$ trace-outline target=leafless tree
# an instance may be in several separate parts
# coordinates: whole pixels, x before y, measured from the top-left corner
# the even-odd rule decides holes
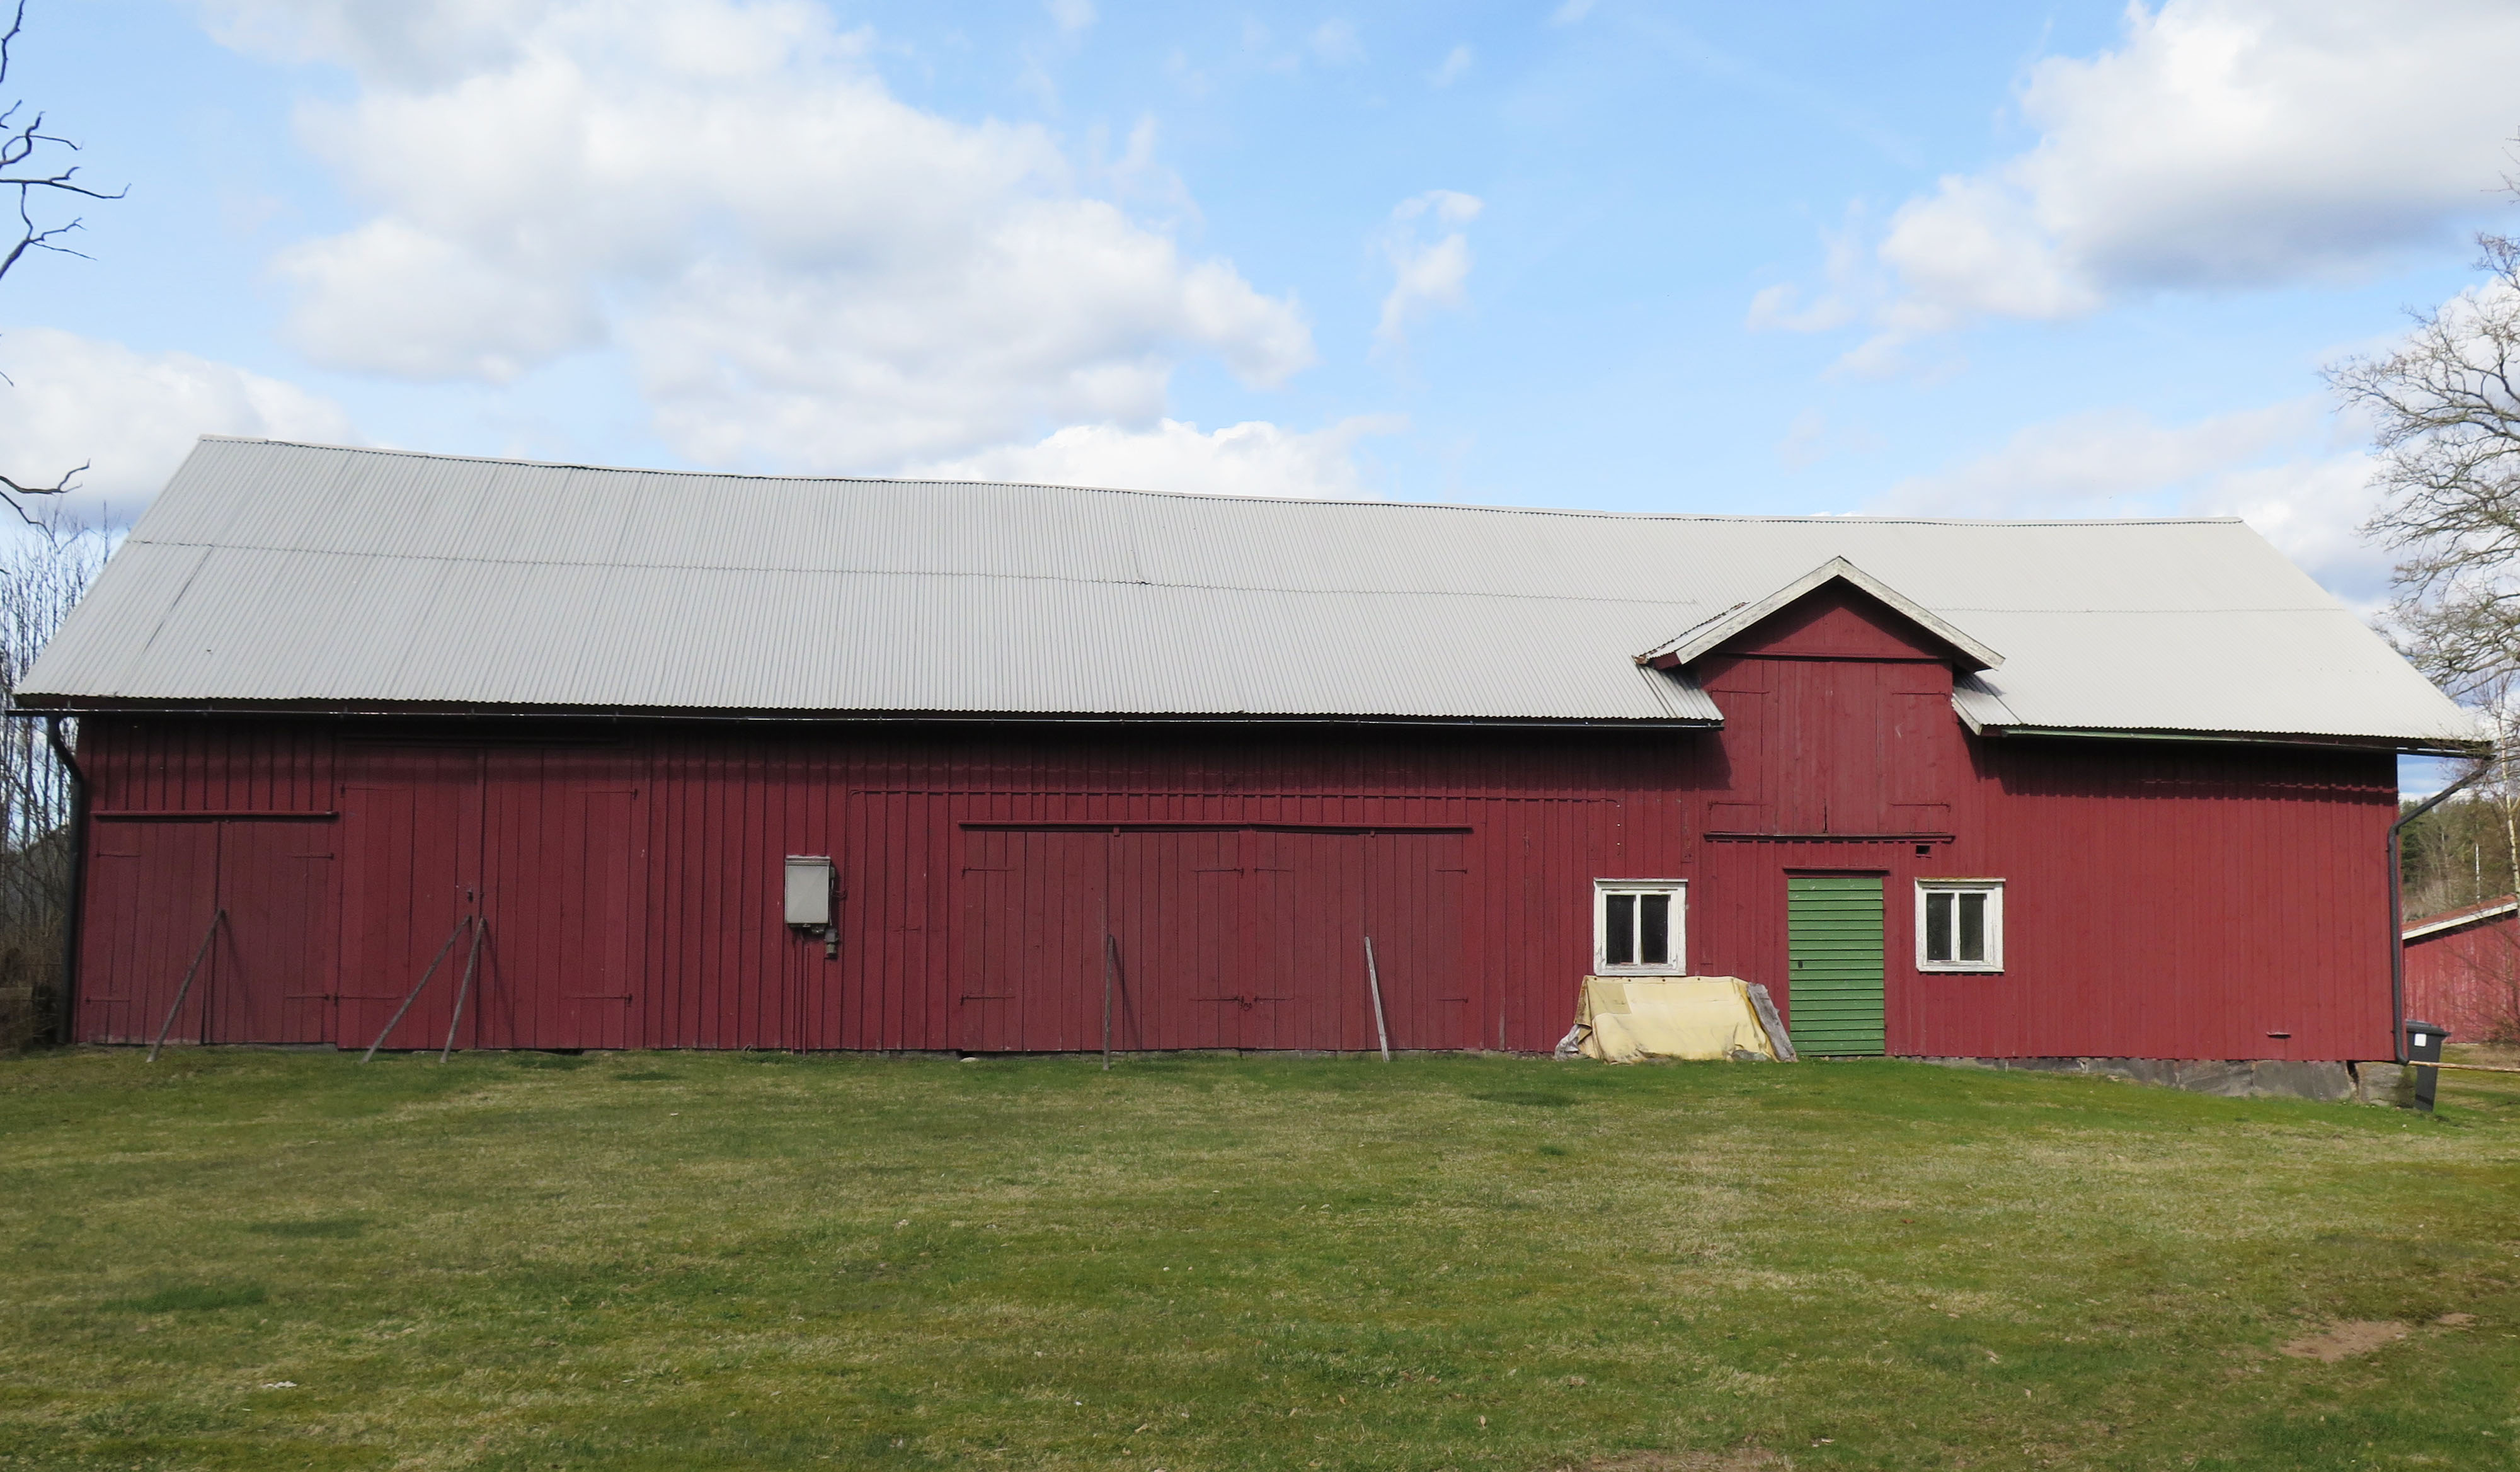
[[[2402,554],[2390,624],[2403,648],[2430,675],[2459,696],[2500,704],[2520,673],[2520,239],[2480,236],[2489,281],[2418,319],[2407,341],[2388,356],[2353,359],[2329,370],[2329,379],[2345,400],[2373,414],[2381,461],[2375,483],[2385,500],[2364,530]]]
[[[2402,556],[2394,575],[2397,597],[2382,623],[2402,650],[2442,687],[2491,719],[2496,736],[2492,766],[2468,803],[2472,816],[2492,815],[2504,866],[2489,879],[2482,870],[2485,845],[2469,827],[2478,891],[2520,892],[2520,238],[2485,232],[2476,237],[2486,280],[2434,310],[2415,314],[2413,332],[2388,355],[2354,358],[2330,368],[2326,377],[2345,402],[2372,416],[2380,466],[2373,481],[2382,501],[2363,531]],[[2520,179],[2505,178],[2505,188],[2520,200]]]
[[[50,1028],[47,1014],[55,1009],[70,886],[72,799],[71,775],[58,758],[43,724],[23,717],[0,721],[0,1050],[22,1046]],[[104,533],[74,526],[57,517],[42,523],[39,535],[23,535],[0,545],[0,714],[13,708],[18,686],[71,608],[101,569],[110,547]]]
[[[48,1006],[56,999],[71,880],[71,779],[43,725],[22,718],[0,721],[0,1049],[24,1044],[42,1028]],[[25,524],[21,535],[0,544],[0,715],[14,714],[16,689],[45,645],[101,568],[108,549],[104,537],[68,521],[56,499],[75,489],[83,465],[46,478],[15,467],[0,467],[0,499]],[[18,228],[13,234],[0,227],[0,281],[39,251],[82,256],[68,242],[83,222],[73,211],[84,201],[122,199],[123,190],[103,191],[80,180],[77,144],[48,129],[46,113],[8,94],[28,0],[0,0],[0,192],[14,191]]]
[[[34,251],[81,255],[66,240],[83,226],[79,216],[60,217],[59,208],[85,200],[117,200],[124,191],[104,192],[78,180],[77,144],[46,130],[46,114],[13,99],[0,113],[0,191],[15,190],[20,228],[13,243],[0,235],[0,280]],[[76,488],[76,477],[89,468],[84,465],[54,476],[49,482],[0,471],[0,497],[27,525],[41,529],[44,524],[29,511],[24,498],[62,495]],[[14,48],[23,29],[27,0],[15,0],[5,33],[0,33],[0,92],[8,87]]]

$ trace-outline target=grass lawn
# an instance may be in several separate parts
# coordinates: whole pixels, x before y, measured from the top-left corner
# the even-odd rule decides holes
[[[0,1064],[0,1467],[954,1467],[1158,1469],[1918,1467],[2303,1468],[2520,1466],[2520,1078],[2447,1075],[2437,1119],[2371,1107],[2207,1098],[2107,1082],[1878,1063],[1617,1067],[1508,1058],[1303,1059],[945,1060],[671,1054],[386,1057],[198,1051],[34,1054]]]

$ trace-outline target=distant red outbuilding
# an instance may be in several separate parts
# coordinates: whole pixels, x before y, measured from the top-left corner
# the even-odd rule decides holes
[[[2520,897],[2505,896],[2413,920],[2404,930],[2407,1015],[2442,1025],[2454,1042],[2510,1041],[2520,1037]]]

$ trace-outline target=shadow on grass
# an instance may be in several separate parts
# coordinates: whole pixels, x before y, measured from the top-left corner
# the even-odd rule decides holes
[[[370,1224],[367,1218],[360,1217],[270,1221],[248,1224],[246,1230],[256,1234],[289,1239],[324,1238],[335,1239],[354,1238],[362,1234]]]
[[[269,1294],[262,1284],[247,1282],[217,1283],[193,1282],[166,1284],[142,1297],[110,1301],[104,1306],[110,1310],[149,1314],[208,1311],[264,1304]]]

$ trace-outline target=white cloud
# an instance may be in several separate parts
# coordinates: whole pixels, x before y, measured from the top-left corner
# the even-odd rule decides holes
[[[2120,45],[2092,58],[2048,58],[2030,68],[2016,101],[2040,136],[2033,147],[1982,173],[1950,175],[1892,214],[1876,254],[1897,285],[1871,303],[1876,336],[1852,367],[1891,363],[1899,344],[1989,316],[2051,321],[2086,314],[2124,294],[2162,290],[2228,290],[2366,273],[2408,248],[2444,243],[2490,202],[2516,114],[2509,78],[2520,73],[2520,10],[2501,0],[2397,5],[2364,0],[2167,0],[2155,7],[2130,4]]]
[[[1046,10],[1062,32],[1076,34],[1088,28],[1098,20],[1098,10],[1091,0],[1046,0]]]
[[[1449,86],[1470,71],[1474,62],[1473,52],[1466,43],[1455,45],[1429,76],[1430,84],[1439,88]]]
[[[786,469],[878,469],[1031,435],[1066,420],[1154,422],[1176,365],[1194,355],[1216,358],[1247,384],[1272,386],[1313,361],[1311,333],[1293,299],[1261,294],[1227,260],[1188,257],[1169,235],[1085,190],[1067,154],[1038,126],[957,122],[903,104],[869,66],[870,36],[836,31],[824,8],[796,0],[212,0],[219,32],[241,46],[344,65],[360,85],[349,103],[308,107],[301,132],[375,212],[351,231],[292,247],[275,265],[296,293],[291,332],[323,364],[415,379],[511,379],[577,350],[624,351],[668,442],[694,460]]]
[[[306,242],[282,251],[275,269],[299,291],[300,306],[291,321],[291,338],[307,355],[326,365],[423,380],[472,378],[503,384],[568,351],[605,342],[608,331],[592,282],[557,272],[537,277],[510,269],[459,238],[429,233],[401,218],[379,218],[343,235]]]
[[[1902,480],[1886,496],[1890,508],[1941,514],[1985,515],[2098,515],[2152,514],[2175,509],[2177,494],[2208,477],[2318,433],[2326,411],[2320,398],[2310,396],[2268,407],[2218,416],[2185,425],[2166,426],[2133,409],[2102,410],[2073,415],[2023,427],[2003,446],[1945,471]]]
[[[2351,606],[2369,614],[2385,603],[2392,558],[2358,532],[2374,506],[2371,458],[2356,445],[2363,425],[2331,418],[2323,396],[2311,396],[2170,426],[2131,409],[2072,415],[2025,427],[2002,447],[1943,471],[1903,480],[1867,510],[1867,513],[2027,517],[2234,515],[2242,518]]]
[[[1394,284],[1384,299],[1375,335],[1380,346],[1395,349],[1405,344],[1409,321],[1435,307],[1459,308],[1463,302],[1472,259],[1462,228],[1483,210],[1482,200],[1450,190],[1433,190],[1396,205],[1379,238],[1380,247],[1394,271]],[[1443,234],[1430,241],[1424,237],[1428,224]]]
[[[2190,504],[2198,513],[2235,515],[2246,521],[2334,594],[2367,617],[2378,612],[2390,602],[2390,579],[2395,556],[2362,536],[2360,529],[2376,508],[2370,480],[2376,464],[2366,453],[2345,452],[2276,465],[2230,470],[2216,477]]]
[[[44,484],[84,462],[93,462],[66,505],[77,516],[127,519],[151,500],[202,433],[351,442],[356,436],[344,412],[329,401],[274,379],[180,352],[147,353],[55,330],[28,328],[0,335],[0,368],[16,386],[0,385],[0,473]]]
[[[1371,499],[1352,454],[1356,442],[1367,435],[1397,432],[1407,424],[1395,416],[1355,417],[1323,430],[1298,433],[1265,422],[1249,422],[1202,433],[1195,424],[1165,419],[1149,430],[1132,430],[1109,424],[1075,425],[1060,430],[1035,444],[1002,446],[973,455],[919,467],[910,473],[924,476],[1255,496]]]
[[[1553,25],[1571,25],[1585,19],[1594,8],[1596,0],[1562,0],[1551,14],[1550,23]]]
[[[1331,19],[1317,26],[1309,36],[1309,44],[1316,57],[1327,66],[1347,66],[1362,63],[1365,55],[1360,36],[1353,22],[1343,19]]]

